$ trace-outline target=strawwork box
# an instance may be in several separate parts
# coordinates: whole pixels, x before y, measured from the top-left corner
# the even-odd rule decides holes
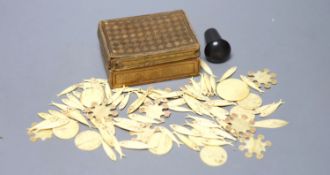
[[[181,9],[177,11],[167,12],[108,20],[104,20],[99,23],[98,34],[101,48],[104,59],[104,63],[108,74],[109,83],[112,88],[150,83],[198,75],[200,67],[199,65],[200,47],[196,37],[193,32],[185,14]]]

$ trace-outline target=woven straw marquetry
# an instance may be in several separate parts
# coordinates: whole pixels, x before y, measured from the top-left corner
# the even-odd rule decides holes
[[[189,60],[198,58],[200,53],[199,50],[199,44],[192,30],[185,14],[181,9],[177,11],[167,12],[146,15],[122,18],[108,20],[104,20],[99,23],[99,36],[103,55],[105,60],[106,68],[111,72],[116,71],[116,75],[119,75],[118,71],[128,71],[132,72],[132,69],[139,69],[139,73],[144,68],[165,64],[174,65],[170,63]],[[155,80],[145,80],[145,82],[154,82],[159,80],[153,79]],[[171,75],[171,79],[175,78],[175,75]],[[181,72],[180,77],[184,76]]]
[[[124,18],[105,21],[104,24],[104,32],[106,36],[109,47],[109,52],[114,55],[129,54],[146,54],[152,52],[158,52],[162,50],[166,51],[171,50],[178,50],[178,47],[190,47],[195,44],[198,43],[191,29],[183,11],[176,11],[174,12],[160,13],[158,14]]]

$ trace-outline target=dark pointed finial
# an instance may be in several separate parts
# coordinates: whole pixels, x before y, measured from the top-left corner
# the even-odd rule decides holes
[[[206,57],[209,62],[216,63],[222,63],[228,60],[230,57],[231,48],[229,43],[226,40],[222,39],[216,29],[212,28],[205,30],[205,36],[206,46],[204,52]]]

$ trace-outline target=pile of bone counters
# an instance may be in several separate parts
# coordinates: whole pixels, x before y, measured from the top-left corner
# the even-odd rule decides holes
[[[279,100],[269,104],[263,104],[261,96],[264,92],[277,83],[275,74],[266,69],[250,72],[245,76],[241,75],[237,78],[232,78],[238,67],[231,67],[221,77],[217,77],[206,63],[202,61],[201,66],[205,72],[200,75],[199,81],[190,78],[189,83],[178,90],[164,89],[124,87],[111,90],[106,80],[92,78],[70,86],[59,93],[60,103],[52,102],[50,104],[59,109],[37,114],[43,120],[33,124],[27,131],[31,141],[45,140],[50,138],[54,135],[61,139],[73,139],[77,148],[84,151],[92,151],[102,146],[107,156],[114,161],[126,156],[124,149],[147,150],[153,154],[160,155],[167,154],[172,148],[174,144],[181,149],[183,145],[191,150],[199,152],[200,158],[204,163],[210,166],[219,166],[225,163],[228,156],[224,147],[229,148],[238,142],[240,150],[245,152],[246,157],[254,157],[262,159],[267,147],[271,146],[271,141],[265,141],[263,134],[255,136],[256,128],[277,128],[287,125],[286,121],[278,119],[269,118],[284,102]],[[172,111],[186,113],[185,123],[171,124],[167,127],[161,125],[170,117],[175,117]],[[116,137],[116,129],[122,129],[132,136],[130,140],[122,140]],[[127,116],[118,116],[118,110],[127,110]],[[84,125],[83,132],[78,128]],[[128,101],[133,101],[130,105]]]

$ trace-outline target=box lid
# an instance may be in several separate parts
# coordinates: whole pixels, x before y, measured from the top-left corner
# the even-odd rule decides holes
[[[100,40],[106,60],[111,68],[125,68],[146,66],[140,63],[157,64],[161,64],[161,63],[181,60],[199,56],[199,43],[194,33],[191,28],[185,13],[181,10],[176,10],[178,11],[167,12],[131,17],[121,18],[101,21],[99,24],[99,32]],[[164,59],[165,56],[169,59]],[[177,57],[172,55],[179,55]]]

